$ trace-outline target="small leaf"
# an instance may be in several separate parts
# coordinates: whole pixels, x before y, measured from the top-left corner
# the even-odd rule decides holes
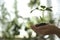
[[[38,7],[35,9],[40,9]]]
[[[49,8],[46,8],[47,11],[53,11]]]
[[[42,9],[43,7],[43,9],[47,7],[43,6],[41,6]]]
[[[32,10],[29,12],[32,13],[34,11]]]
[[[36,9],[34,9],[32,10],[31,11],[30,13],[31,13]]]
[[[39,9],[37,6],[35,9],[31,10],[31,12],[29,13],[31,13],[35,10],[37,9],[38,11]]]

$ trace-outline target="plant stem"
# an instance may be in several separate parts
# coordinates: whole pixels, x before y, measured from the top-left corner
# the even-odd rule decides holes
[[[44,9],[42,12],[42,16],[43,20],[42,22],[44,23]]]

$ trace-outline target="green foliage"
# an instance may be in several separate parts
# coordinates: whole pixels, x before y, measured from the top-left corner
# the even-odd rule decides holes
[[[47,7],[45,6],[41,6],[42,9],[43,7],[43,9]]]
[[[52,7],[48,7],[41,5],[40,8],[41,6],[40,10],[38,7],[34,9],[29,13],[32,13],[35,9],[36,11],[36,9],[40,11],[41,9],[42,13],[42,18],[40,15],[40,21],[44,23],[46,21],[45,18],[44,13],[45,11],[49,11],[52,12],[52,8],[51,10]],[[50,21],[51,23],[51,20]]]
[[[32,8],[37,5],[39,6],[40,4],[40,0],[30,0],[29,4],[27,5]]]
[[[25,27],[25,31],[26,31],[31,28]]]
[[[41,6],[40,10],[37,6],[35,9],[31,10],[31,12],[29,13],[31,13],[35,10],[47,11],[51,11],[52,13],[52,9],[51,8],[53,7],[48,7],[41,5],[40,8]]]
[[[17,4],[17,0],[15,0],[14,3],[14,9],[15,19],[17,17],[18,19],[18,13]]]
[[[51,20],[53,19],[49,20],[49,23],[53,24],[55,20]]]
[[[2,18],[0,18],[1,23],[4,24],[5,24],[5,21],[8,20],[6,17],[7,14],[10,18],[10,15],[6,8],[5,7],[4,2],[1,6],[1,7],[0,11],[1,9]]]
[[[23,24],[17,25],[19,24],[15,24],[15,25],[12,31],[13,31],[13,35],[19,35],[20,34],[19,29],[21,29],[22,25]]]
[[[18,13],[17,10],[18,12],[17,7],[17,1],[15,0],[14,7],[15,18],[11,21],[8,21],[6,17],[4,16],[8,15],[10,18],[10,15],[8,11],[7,10],[4,5],[5,5],[4,2],[1,6],[1,10],[2,18],[0,18],[1,24],[2,22],[3,27],[7,27],[5,28],[7,29],[3,30],[3,36],[4,38],[8,38],[12,37],[13,39],[14,36],[19,34],[19,31],[18,31],[21,27],[23,25],[18,25],[18,19],[17,21],[18,17]],[[11,28],[14,26],[15,24],[14,31],[14,35],[10,33]],[[4,26],[5,24],[6,26]],[[5,22],[6,21],[8,22]],[[6,24],[7,24],[8,25],[6,25]],[[11,30],[11,32],[12,32],[12,31]]]
[[[17,0],[15,0],[14,5],[14,11],[15,17],[12,22],[12,25],[14,25],[14,27],[12,31],[14,36],[17,35],[19,35],[20,34],[19,29],[21,28],[22,24],[20,26],[18,23],[18,13],[17,4]]]
[[[53,11],[49,8],[46,8],[47,11]]]
[[[7,12],[7,8],[6,8],[4,3],[0,6],[1,8],[1,15],[2,15],[0,19],[0,21],[2,25],[2,29],[3,29],[5,30],[2,30],[3,38],[8,38],[13,37],[10,33],[10,31],[9,33],[11,26],[12,28],[11,24],[12,26],[11,22],[8,21],[8,17],[7,19],[6,16],[7,14],[10,18],[10,15],[8,11]],[[7,28],[5,29],[3,28]],[[7,21],[7,22],[6,23],[6,21]]]
[[[51,7],[41,6],[42,9],[39,10],[43,11],[52,11]]]
[[[31,26],[32,24],[33,26],[33,23],[29,17],[27,20],[26,18],[27,21],[25,25],[25,31],[29,30]]]

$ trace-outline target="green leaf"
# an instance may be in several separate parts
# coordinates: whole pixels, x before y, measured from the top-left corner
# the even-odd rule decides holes
[[[45,9],[48,11],[52,11],[52,9],[48,8]]]
[[[35,9],[40,9],[38,7]]]
[[[29,13],[31,13],[35,10],[37,9],[38,11],[39,9],[37,6],[35,9],[31,10],[31,12]]]
[[[35,10],[31,10],[30,13],[31,13]]]
[[[45,6],[41,6],[42,9],[43,7],[43,9],[47,7]]]

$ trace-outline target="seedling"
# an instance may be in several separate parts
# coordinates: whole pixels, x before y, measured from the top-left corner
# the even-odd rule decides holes
[[[42,18],[40,15],[41,23],[40,24],[36,24],[36,28],[37,27],[43,26],[48,24],[45,22],[45,17],[44,12],[47,11],[53,11],[51,9],[52,7],[40,6],[42,8],[39,9],[38,7],[32,10],[31,13],[35,10],[37,9],[38,10],[42,11]]]

